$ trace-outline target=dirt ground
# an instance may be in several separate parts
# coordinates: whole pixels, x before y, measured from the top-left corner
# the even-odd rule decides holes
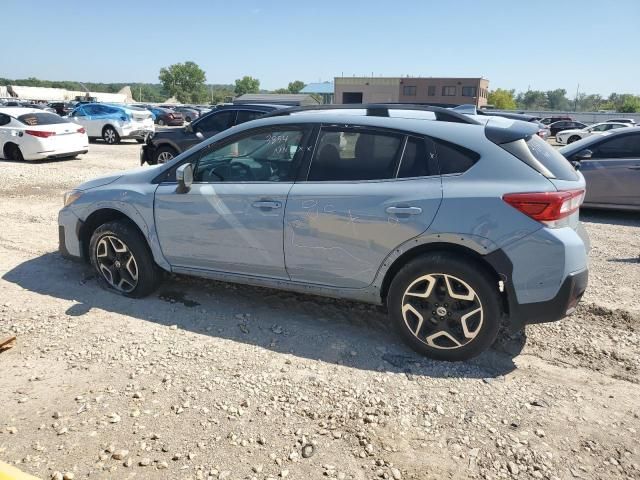
[[[79,160],[32,163],[0,162],[0,336],[17,335],[17,346],[0,353],[0,459],[40,478],[295,479],[502,479],[639,479],[640,470],[640,214],[582,212],[592,241],[590,286],[577,314],[559,323],[528,326],[525,334],[501,338],[493,349],[472,362],[460,364],[439,363],[416,356],[391,332],[382,309],[353,303],[186,278],[168,280],[157,294],[142,300],[128,300],[100,289],[90,268],[61,258],[57,251],[57,215],[64,191],[87,179],[138,165],[138,144],[111,146],[97,143]]]

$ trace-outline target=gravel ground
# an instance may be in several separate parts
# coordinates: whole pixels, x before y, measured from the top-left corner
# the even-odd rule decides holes
[[[497,478],[582,479],[640,478],[640,314],[639,215],[589,212],[583,214],[592,242],[590,287],[576,315],[559,323],[529,326],[525,334],[501,337],[493,349],[472,362],[456,364],[434,362],[412,354],[391,332],[381,309],[365,305],[187,278],[173,278],[156,295],[143,300],[125,299],[99,289],[91,269],[58,256],[56,218],[64,191],[94,176],[137,166],[138,144],[111,146],[97,143],[79,160],[23,164],[0,161],[0,196],[3,223],[0,232],[0,336],[16,334],[18,345],[0,354],[0,459],[42,478],[295,479],[438,479]]]

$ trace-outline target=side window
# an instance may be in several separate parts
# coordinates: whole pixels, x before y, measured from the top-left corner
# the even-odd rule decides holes
[[[441,140],[434,139],[436,152],[438,162],[441,175],[462,173],[466,171],[474,165],[481,156],[477,153],[455,144]]]
[[[237,112],[236,125],[238,125],[255,119],[265,114],[265,112],[255,111],[241,110]]]
[[[84,115],[97,115],[98,113],[94,105],[84,105],[81,111],[82,111]]]
[[[604,141],[592,150],[593,151],[592,158],[594,159],[611,158],[640,158],[640,134],[634,134],[630,135],[624,135]]]
[[[595,131],[597,132],[604,131],[608,129],[608,124],[602,124],[591,128],[591,131]]]
[[[10,124],[11,119],[8,115],[2,114],[0,114],[0,126],[3,126],[8,124],[9,122]]]
[[[404,150],[398,174],[398,178],[424,177],[438,174],[435,146],[434,142],[429,139],[422,139],[409,137]]]
[[[201,131],[208,132],[220,132],[230,128],[236,112],[232,110],[215,113],[207,116],[197,123],[196,128]]]
[[[330,128],[321,130],[308,176],[308,181],[344,181],[377,180],[394,178],[402,141],[402,135],[369,131],[365,132],[353,129],[345,129]]]
[[[277,130],[262,130],[245,133],[229,142],[207,149],[197,162],[194,171],[194,182],[244,182],[251,181],[274,182],[293,181],[304,154],[302,146],[306,139],[306,130],[298,128],[289,128],[285,126]]]

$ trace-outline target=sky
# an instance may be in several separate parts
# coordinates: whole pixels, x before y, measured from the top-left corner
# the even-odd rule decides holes
[[[505,88],[519,91],[564,88],[572,98],[579,84],[580,92],[606,94],[613,92],[640,94],[640,0],[535,0],[467,0],[339,1],[241,0],[225,1],[187,0],[94,1],[0,0],[3,41],[0,50],[0,77],[97,82],[158,82],[159,69],[177,62],[194,61],[205,70],[208,83],[230,83],[246,74],[259,78],[263,89],[281,88],[297,78],[305,83],[330,80],[337,76],[482,76],[490,80],[490,89]]]

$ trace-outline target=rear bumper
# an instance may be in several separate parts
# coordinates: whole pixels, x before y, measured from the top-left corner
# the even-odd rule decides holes
[[[513,305],[510,315],[515,326],[523,326],[527,324],[531,324],[551,322],[560,320],[574,312],[586,289],[588,284],[588,268],[581,271],[569,274],[562,284],[556,296],[548,301],[524,304]]]
[[[81,154],[85,154],[88,153],[88,149],[84,149],[84,150],[75,151],[71,152],[57,153],[49,155],[45,158],[50,159],[57,159],[61,158],[74,157]]]

